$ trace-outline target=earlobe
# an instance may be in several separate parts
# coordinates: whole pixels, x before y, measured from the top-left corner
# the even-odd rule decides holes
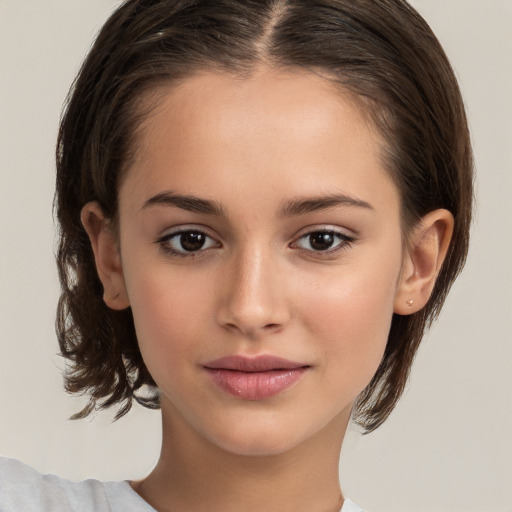
[[[454,220],[452,215],[448,210],[440,209],[427,213],[414,229],[410,237],[404,260],[395,298],[394,307],[394,312],[403,315],[407,315],[418,311],[426,305],[430,297],[438,275],[448,250],[453,231]]]
[[[124,309],[130,305],[125,285],[120,254],[118,244],[117,235],[113,229],[110,221],[105,216],[101,207],[98,202],[93,201],[86,204],[81,211],[81,220],[90,240],[94,255],[97,270],[99,278],[103,286],[104,292],[103,298],[105,302],[111,309],[118,310]]]

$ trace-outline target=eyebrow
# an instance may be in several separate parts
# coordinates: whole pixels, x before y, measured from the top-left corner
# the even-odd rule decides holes
[[[176,194],[171,191],[168,191],[157,194],[149,199],[143,204],[142,209],[152,206],[157,205],[173,207],[177,207],[188,211],[210,215],[219,216],[223,216],[223,208],[218,202],[210,200],[198,198],[194,196],[188,195]]]
[[[349,195],[343,194],[330,194],[332,195],[313,197],[305,197],[291,200],[286,202],[279,212],[279,217],[296,216],[338,206],[347,206],[358,207],[373,210],[373,207],[367,202]],[[167,191],[158,194],[150,198],[143,204],[142,209],[152,206],[157,205],[172,207],[177,207],[189,211],[208,215],[221,216],[225,215],[221,204],[215,201],[204,199],[189,195],[177,194],[171,191]]]
[[[347,206],[358,207],[373,210],[373,207],[367,202],[349,195],[343,194],[332,194],[325,196],[299,198],[288,201],[281,209],[279,215],[282,217],[300,215],[316,211],[330,208],[338,206]]]

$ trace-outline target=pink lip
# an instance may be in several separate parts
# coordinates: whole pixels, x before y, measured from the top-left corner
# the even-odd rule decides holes
[[[206,363],[204,367],[210,374],[214,382],[222,389],[233,396],[247,400],[261,400],[278,394],[291,386],[300,379],[309,366],[273,356],[259,356],[252,358],[240,356],[229,356]]]

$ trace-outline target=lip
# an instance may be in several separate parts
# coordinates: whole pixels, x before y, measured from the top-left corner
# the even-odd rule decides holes
[[[284,391],[300,380],[303,375],[311,366],[308,365],[273,356],[264,355],[255,357],[233,356],[224,357],[204,364],[205,370],[209,373],[215,383],[224,391],[231,395],[241,399],[257,401],[274,396]]]

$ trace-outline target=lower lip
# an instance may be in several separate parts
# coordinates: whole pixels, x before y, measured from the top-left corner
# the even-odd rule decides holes
[[[276,370],[257,372],[246,372],[233,370],[219,369],[207,369],[216,384],[227,393],[236,397],[247,400],[262,400],[276,395],[286,390],[298,381],[307,369],[307,367],[300,367],[300,368]]]

